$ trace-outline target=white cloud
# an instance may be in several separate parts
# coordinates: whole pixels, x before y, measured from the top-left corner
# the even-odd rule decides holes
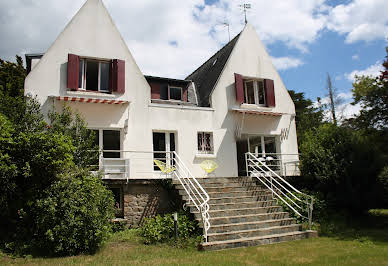
[[[373,65],[372,65],[367,68],[363,70],[355,70],[350,73],[346,74],[345,75],[345,76],[349,81],[354,82],[356,74],[358,76],[370,76],[374,77],[378,76],[383,68],[380,61],[378,61]]]
[[[301,65],[303,65],[303,61],[297,58],[287,57],[280,57],[276,58],[272,57],[272,61],[277,70],[284,70],[292,68],[295,68]]]
[[[352,56],[352,60],[359,60],[360,59],[358,54],[356,54]]]
[[[360,40],[367,41],[371,41],[377,39],[383,39],[387,37],[388,33],[388,18],[387,14],[388,6],[388,1],[384,0],[355,0],[347,4],[342,4],[334,7],[329,14],[328,25],[327,24],[328,29],[335,31],[341,34],[346,34],[346,43],[353,43]]]

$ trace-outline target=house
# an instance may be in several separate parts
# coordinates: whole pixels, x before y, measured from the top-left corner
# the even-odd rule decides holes
[[[153,183],[153,180],[173,176],[162,172],[153,160],[161,161],[174,170],[184,169],[180,178],[192,177],[193,181],[206,176],[200,164],[205,160],[214,160],[219,166],[208,178],[248,176],[246,154],[250,152],[270,166],[279,176],[297,175],[298,151],[295,123],[295,108],[287,90],[253,27],[249,24],[232,40],[196,70],[184,79],[147,76],[142,73],[104,5],[102,0],[88,0],[44,54],[25,55],[29,72],[25,82],[25,95],[36,95],[45,114],[52,108],[60,110],[64,103],[83,115],[89,127],[97,132],[97,143],[103,152],[99,163],[105,179],[115,194],[120,216],[128,220],[130,224],[139,224],[146,215],[168,211],[168,193]]]

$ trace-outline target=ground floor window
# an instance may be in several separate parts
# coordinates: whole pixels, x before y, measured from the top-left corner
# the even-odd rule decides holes
[[[95,137],[95,143],[99,148],[99,150],[103,150],[103,157],[106,158],[120,158],[121,140],[121,131],[119,130],[109,130],[97,129],[93,129]]]
[[[198,153],[203,154],[212,154],[214,153],[213,138],[213,134],[210,132],[198,132],[198,133],[197,137]]]
[[[123,218],[124,216],[123,200],[124,196],[123,195],[123,191],[122,187],[118,187],[114,186],[115,187],[110,187],[108,188],[112,191],[114,198],[115,216],[118,218]]]

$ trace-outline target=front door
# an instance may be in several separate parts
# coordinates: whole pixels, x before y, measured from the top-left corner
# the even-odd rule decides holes
[[[248,151],[248,139],[241,139],[236,142],[237,150],[237,155],[238,171],[238,175],[241,176],[247,176],[246,168],[245,153],[249,152]]]

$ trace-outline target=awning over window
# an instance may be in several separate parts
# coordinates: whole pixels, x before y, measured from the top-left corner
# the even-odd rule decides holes
[[[79,102],[89,103],[93,103],[112,104],[126,104],[130,102],[121,100],[104,99],[84,97],[78,97],[60,96],[53,96],[51,97],[59,101]]]
[[[269,116],[282,116],[283,114],[284,113],[271,112],[255,110],[239,109],[232,109],[235,111],[239,113],[246,114],[260,115]]]

